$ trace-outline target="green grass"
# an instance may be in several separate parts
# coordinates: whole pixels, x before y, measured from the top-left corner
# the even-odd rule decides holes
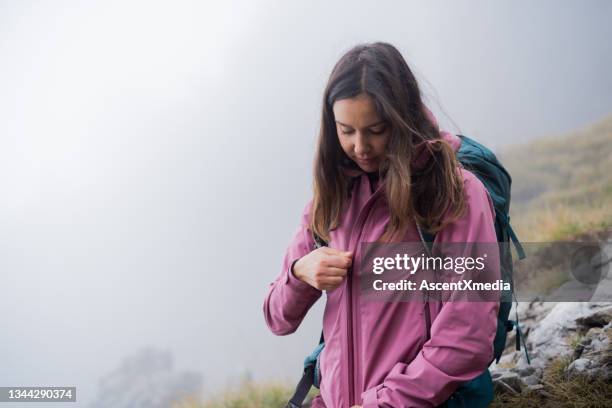
[[[218,395],[207,401],[201,401],[195,397],[188,397],[172,405],[172,408],[279,408],[284,407],[293,393],[296,384],[290,384],[282,382],[271,382],[255,383],[251,381],[243,381],[240,385],[234,388],[225,390]],[[319,390],[312,387],[308,397],[312,397],[318,394]]]
[[[525,391],[518,395],[504,394],[498,394],[491,405],[490,408],[504,408],[508,407],[517,408],[607,408],[611,406],[612,396],[612,384],[598,378],[591,378],[585,375],[568,375],[565,370],[572,360],[567,357],[554,360],[545,371],[542,381],[544,389],[536,391]]]
[[[512,176],[512,200],[510,213],[513,226],[520,239],[526,242],[541,242],[563,240],[570,240],[589,232],[612,229],[612,114],[594,124],[566,135],[539,140],[529,144],[513,146],[499,153],[498,157]]]

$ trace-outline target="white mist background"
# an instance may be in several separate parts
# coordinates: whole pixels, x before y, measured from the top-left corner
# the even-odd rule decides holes
[[[428,103],[445,128],[472,136],[495,148],[570,131],[612,112],[612,3],[602,1],[485,2],[321,2],[244,1],[221,2],[73,1],[0,1],[0,378],[0,386],[77,385],[78,406],[96,399],[98,380],[116,369],[123,359],[148,347],[170,352],[175,371],[201,372],[205,391],[214,393],[248,373],[255,379],[298,379],[303,358],[318,341],[324,296],[294,335],[279,338],[267,331],[261,307],[269,284],[280,272],[282,258],[310,193],[312,159],[324,86],[335,61],[353,45],[367,41],[387,41],[397,46],[417,73]]]

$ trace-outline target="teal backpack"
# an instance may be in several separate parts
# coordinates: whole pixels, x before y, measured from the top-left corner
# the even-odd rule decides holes
[[[491,196],[495,210],[495,228],[498,242],[503,243],[500,247],[500,262],[502,278],[505,282],[510,282],[511,292],[503,292],[498,315],[497,330],[494,342],[494,360],[498,362],[505,348],[507,335],[511,330],[516,329],[516,349],[520,351],[522,343],[529,364],[530,360],[525,346],[524,337],[520,328],[517,313],[515,320],[510,320],[509,316],[512,304],[513,286],[512,274],[513,270],[510,241],[514,243],[519,259],[525,259],[525,253],[511,226],[509,213],[511,186],[511,177],[498,160],[493,152],[481,144],[464,135],[458,135],[462,143],[456,155],[463,167],[472,172],[483,184]],[[461,385],[441,407],[456,408],[462,407],[477,408],[488,406],[493,399],[493,384],[488,368],[484,372],[472,380]],[[319,356],[324,346],[323,332],[320,341],[312,353],[305,358],[303,374],[294,394],[286,406],[288,408],[300,408],[312,385],[319,389],[320,381]],[[435,235],[419,228],[419,233],[424,244],[428,246],[434,241]],[[431,319],[428,307],[425,307],[425,315],[428,340]],[[315,234],[315,248],[328,244]]]

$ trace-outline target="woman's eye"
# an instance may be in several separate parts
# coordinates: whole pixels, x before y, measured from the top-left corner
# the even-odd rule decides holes
[[[377,135],[384,133],[386,129],[386,126],[382,126],[382,127],[371,129],[369,129],[369,133]],[[354,133],[354,130],[352,129],[344,129],[340,128],[341,132],[346,135],[349,135]]]
[[[386,127],[385,126],[378,128],[374,129],[370,129],[371,133],[376,134],[383,134],[386,129]]]

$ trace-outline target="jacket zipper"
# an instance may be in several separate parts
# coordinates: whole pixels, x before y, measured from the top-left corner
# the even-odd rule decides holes
[[[348,313],[347,324],[348,354],[348,377],[349,399],[349,407],[352,407],[354,404],[354,391],[353,376],[352,374],[354,369],[353,350],[353,341],[352,318],[353,314],[352,309],[352,276],[353,270],[351,266],[351,273],[349,276],[351,282],[347,282],[348,296],[348,304],[347,309]]]
[[[352,265],[350,268],[350,273],[348,277],[351,282],[347,282],[348,296],[348,307],[347,305],[348,315],[347,335],[348,341],[348,372],[349,400],[349,407],[355,406],[355,386],[356,376],[354,375],[355,369],[355,364],[353,344],[353,298],[352,294],[354,281],[353,276],[354,270]],[[380,190],[378,188],[368,199],[359,214],[353,230],[354,232],[357,226],[357,236],[354,243],[349,240],[349,248],[355,248],[353,253],[356,259],[359,240],[363,232],[363,228],[367,219],[367,215],[373,204],[373,200],[378,194]]]

